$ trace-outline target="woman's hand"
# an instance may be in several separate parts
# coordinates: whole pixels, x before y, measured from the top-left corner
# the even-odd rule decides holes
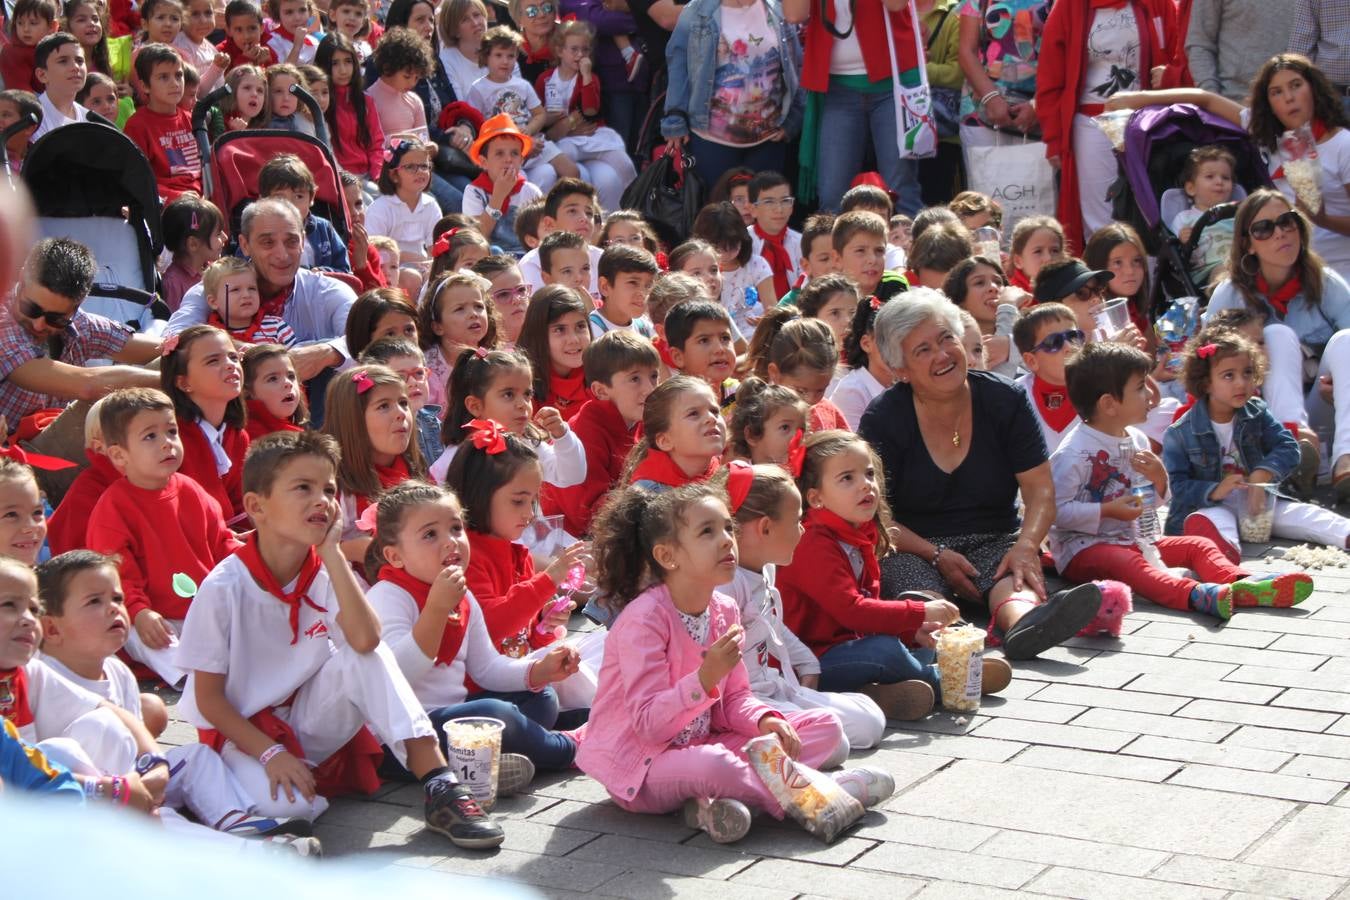
[[[446,140],[448,146],[462,150],[466,152],[472,143],[473,137],[472,130],[466,126],[461,125],[457,125],[446,131]]]
[[[791,724],[784,719],[775,715],[766,715],[760,720],[759,725],[760,734],[777,736],[787,756],[795,760],[799,757],[801,750],[801,744],[799,736]]]
[[[950,601],[945,599],[937,599],[925,603],[925,622],[935,623],[940,627],[944,627],[953,623],[958,620],[960,615],[958,607]]]
[[[1133,92],[1120,92],[1113,95],[1106,100],[1104,104],[1105,111],[1132,110],[1143,108],[1154,104],[1158,101],[1147,91],[1135,91]]]
[[[1012,127],[1014,123],[1009,105],[1003,95],[997,95],[982,105],[986,120],[992,125],[1005,128]]]
[[[1008,574],[1014,578],[1014,591],[1031,590],[1041,598],[1045,598],[1044,577],[1038,548],[1019,539],[1004,557],[994,575],[994,583]]]
[[[1010,116],[1012,124],[1024,134],[1030,132],[1039,122],[1033,105],[1028,102],[1014,104],[1010,108]]]
[[[980,595],[972,579],[978,576],[979,572],[964,555],[948,548],[943,549],[937,560],[936,568],[946,584],[950,586],[958,596],[971,601],[979,601]]]

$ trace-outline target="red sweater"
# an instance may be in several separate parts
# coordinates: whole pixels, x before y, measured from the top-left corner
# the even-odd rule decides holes
[[[90,515],[99,499],[110,485],[122,477],[105,455],[85,450],[90,465],[78,475],[49,519],[47,539],[51,555],[55,556],[70,550],[85,548],[87,531]]]
[[[217,51],[230,55],[230,65],[231,69],[243,64],[257,64],[253,58],[246,56],[244,52],[230,37],[216,46]],[[279,60],[275,52],[265,44],[261,46],[268,52],[268,61],[263,65],[264,67],[276,64]]]
[[[598,74],[593,73],[590,85],[584,85],[580,73],[574,78],[573,91],[566,108],[566,112],[580,111],[589,118],[598,117],[601,104],[601,88]],[[558,67],[554,66],[544,71],[535,82],[536,92],[542,103],[545,96],[545,86]]]
[[[199,585],[216,564],[236,550],[241,544],[227,526],[219,504],[196,481],[176,472],[165,488],[155,491],[138,488],[122,477],[109,486],[90,513],[86,538],[87,548],[120,557],[119,574],[129,616],[133,619],[146,607],[172,620],[185,618],[191,599],[179,596],[173,589],[174,574],[183,573]]]
[[[205,435],[197,423],[179,418],[178,425],[184,451],[180,473],[195,480],[219,503],[227,522],[242,514],[242,474],[244,458],[250,442],[248,433],[228,425],[222,440],[224,448],[231,461],[231,468],[224,476],[218,475],[214,456]]]
[[[25,90],[35,93],[41,92],[44,88],[36,82],[35,70],[35,48],[20,44],[14,40],[0,49],[0,75],[6,89]]]
[[[636,441],[639,426],[629,429],[613,402],[594,399],[583,404],[570,424],[586,451],[586,478],[581,484],[566,488],[559,488],[545,484],[542,496],[542,508],[546,514],[563,514],[567,533],[577,536],[588,534],[591,520],[609,490],[620,482],[627,455]]]
[[[160,197],[167,203],[186,191],[202,192],[202,161],[193,133],[190,113],[180,108],[167,115],[155,112],[147,106],[140,109],[127,120],[123,130],[125,135],[132,140],[148,159],[155,175]]]
[[[333,88],[331,105],[336,121],[337,140],[330,140],[339,165],[343,170],[375,180],[379,177],[383,163],[384,137],[374,100],[367,95],[361,97],[365,105],[365,117],[369,140],[364,144],[360,141],[355,108],[351,100],[349,87],[342,86]]]
[[[381,261],[378,252],[374,246],[368,244],[366,257],[364,261],[358,261],[352,255],[353,273],[361,282],[362,291],[368,291],[380,287],[388,286],[388,282],[383,270]],[[351,244],[349,243],[349,256],[351,252]]]
[[[532,557],[524,545],[470,530],[468,534],[471,551],[470,562],[466,575],[467,584],[482,609],[489,636],[503,655],[520,658],[534,648],[552,643],[554,635],[539,635],[533,630],[545,605],[556,594],[556,585],[546,573],[535,573]]]
[[[846,418],[836,405],[827,399],[823,399],[810,408],[808,418],[810,430],[814,432],[833,429],[852,430],[848,424]]]
[[[913,643],[915,633],[924,620],[925,611],[923,602],[878,599],[880,584],[860,585],[854,574],[848,557],[832,532],[823,524],[811,523],[807,527],[789,566],[777,568],[776,584],[783,599],[785,624],[818,656],[837,645],[866,635],[881,634],[896,636],[909,645]]]

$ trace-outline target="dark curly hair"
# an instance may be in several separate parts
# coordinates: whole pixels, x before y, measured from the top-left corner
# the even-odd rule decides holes
[[[1268,98],[1270,83],[1278,72],[1289,70],[1295,71],[1309,83],[1313,98],[1313,119],[1322,121],[1329,129],[1337,127],[1350,127],[1339,96],[1326,75],[1306,57],[1296,53],[1281,53],[1270,58],[1258,71],[1253,80],[1247,103],[1250,113],[1248,129],[1254,141],[1262,148],[1271,151],[1275,149],[1280,135],[1287,130],[1273,111]]]
[[[1207,326],[1198,333],[1185,348],[1181,380],[1188,393],[1195,397],[1205,397],[1208,393],[1210,379],[1214,366],[1231,357],[1245,355],[1251,360],[1257,385],[1263,381],[1266,370],[1265,356],[1249,338],[1225,324]],[[1215,348],[1214,352],[1203,357],[1196,351],[1211,345]]]
[[[373,66],[380,76],[386,76],[409,70],[416,71],[419,78],[426,78],[434,69],[434,62],[430,45],[418,35],[406,27],[394,27],[385,31],[373,53]]]

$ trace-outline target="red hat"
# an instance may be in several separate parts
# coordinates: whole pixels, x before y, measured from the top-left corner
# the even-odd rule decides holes
[[[880,189],[886,192],[889,196],[894,197],[895,193],[891,190],[879,172],[873,171],[859,173],[850,184],[850,188],[862,186],[872,186]]]

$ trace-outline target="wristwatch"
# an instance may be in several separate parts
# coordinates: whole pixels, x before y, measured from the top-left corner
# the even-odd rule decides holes
[[[488,207],[485,211],[493,221],[500,221],[503,215],[503,213],[498,209],[494,207]]]
[[[162,756],[148,752],[139,755],[135,763],[135,771],[138,776],[144,776],[159,765],[163,765],[167,768],[171,768],[167,759]]]

